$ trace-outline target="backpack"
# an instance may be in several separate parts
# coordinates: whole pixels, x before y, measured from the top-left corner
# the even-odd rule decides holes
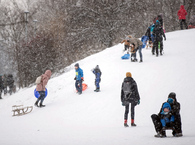
[[[42,79],[42,76],[41,76],[37,77],[37,78],[35,82],[36,84],[40,84]]]
[[[130,98],[132,94],[132,86],[130,82],[124,82],[123,87],[123,91],[125,95],[125,100],[130,99]]]

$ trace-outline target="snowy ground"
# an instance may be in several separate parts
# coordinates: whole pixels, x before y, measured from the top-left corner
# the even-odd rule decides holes
[[[194,126],[195,114],[194,112],[195,108],[195,93],[194,89],[195,85],[195,59],[194,55],[195,49],[194,45],[195,37],[195,29],[191,30],[177,31],[178,32],[167,33],[167,39],[164,43],[165,54],[161,57],[156,57],[151,55],[151,50],[143,49],[144,63],[133,63],[128,60],[121,60],[123,45],[120,44],[111,48],[109,48],[100,53],[91,56],[79,62],[81,67],[84,71],[85,82],[90,87],[80,96],[76,95],[74,87],[74,80],[75,73],[73,69],[67,73],[50,80],[48,86],[49,94],[44,103],[47,105],[46,108],[34,108],[33,112],[24,116],[16,117],[12,117],[12,105],[21,104],[26,105],[33,105],[36,100],[33,93],[35,87],[24,89],[11,96],[5,96],[3,100],[0,100],[0,145],[78,145],[139,145],[154,144],[191,145],[195,143],[195,124]],[[154,113],[158,113],[162,103],[167,100],[167,96],[172,91],[176,92],[178,100],[181,104],[181,111],[183,126],[183,132],[184,136],[180,138],[176,138],[172,137],[171,132],[166,133],[169,137],[162,139],[154,138],[155,131],[150,116]],[[123,128],[123,121],[124,107],[121,106],[120,97],[121,85],[127,71],[131,72],[138,85],[141,98],[141,104],[136,107],[136,119],[135,121],[138,126],[134,128]],[[94,93],[94,76],[90,70],[99,64],[103,74],[102,76],[101,89],[101,93]]]

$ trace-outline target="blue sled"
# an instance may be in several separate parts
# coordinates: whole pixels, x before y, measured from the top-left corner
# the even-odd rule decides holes
[[[129,59],[130,58],[130,54],[126,54],[122,56],[121,59]]]
[[[146,48],[145,47],[147,43],[147,40],[150,38],[147,36],[142,36],[141,40],[143,44],[142,47],[142,48]]]

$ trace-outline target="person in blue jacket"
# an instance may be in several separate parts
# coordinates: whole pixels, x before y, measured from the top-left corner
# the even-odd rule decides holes
[[[82,93],[82,82],[84,81],[83,76],[83,70],[80,68],[78,62],[77,64],[76,62],[75,67],[76,76],[74,80],[76,80],[75,85],[76,89],[78,94],[81,95]]]
[[[160,119],[162,126],[162,130],[165,130],[167,126],[167,122],[168,124],[169,122],[170,126],[174,126],[172,125],[175,120],[175,117],[174,116],[169,114],[171,110],[171,107],[169,103],[167,102],[163,104],[162,110],[160,114],[161,114],[161,121]]]
[[[95,75],[96,79],[95,77],[95,83],[96,89],[93,91],[98,92],[100,91],[100,85],[99,84],[101,80],[101,74],[102,74],[100,69],[98,64],[92,71]]]

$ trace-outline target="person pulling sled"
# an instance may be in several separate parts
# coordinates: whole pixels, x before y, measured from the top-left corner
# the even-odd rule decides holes
[[[95,83],[96,89],[93,91],[98,92],[100,91],[100,85],[99,85],[101,81],[101,75],[102,75],[101,71],[99,67],[99,65],[98,65],[93,69],[92,70],[92,71],[95,75]]]
[[[45,95],[46,86],[50,78],[52,73],[51,74],[51,70],[46,70],[46,71],[43,75],[39,76],[36,80],[36,91],[38,91],[39,95],[40,95],[36,102],[35,101],[35,106],[40,107],[45,107],[45,105],[43,105],[43,102],[45,98],[46,94]],[[40,101],[40,105],[39,103]]]
[[[78,63],[75,64],[75,69],[76,75],[74,79],[75,81],[76,79],[75,86],[78,94],[81,95],[82,93],[82,88],[83,90],[82,85],[83,80],[84,82],[83,75],[83,70],[80,68]]]
[[[140,98],[136,82],[135,81],[132,77],[131,73],[129,72],[126,73],[126,78],[124,80],[122,84],[121,94],[121,98],[122,106],[125,106],[124,123],[124,127],[129,127],[128,123],[127,125],[128,120],[129,108],[129,104],[131,104],[131,126],[135,127],[137,125],[134,122],[135,110],[135,106],[140,104]]]

